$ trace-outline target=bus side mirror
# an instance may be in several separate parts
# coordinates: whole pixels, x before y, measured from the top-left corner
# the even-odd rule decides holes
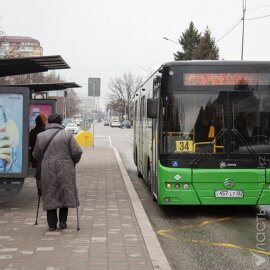
[[[147,118],[149,118],[156,119],[158,116],[158,99],[156,98],[148,98],[147,101]]]

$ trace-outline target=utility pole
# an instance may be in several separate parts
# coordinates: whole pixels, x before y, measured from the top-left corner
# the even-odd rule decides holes
[[[242,42],[241,57],[241,61],[243,60],[243,56],[244,44],[244,33],[245,21],[246,5],[246,0],[243,0],[243,10],[242,25]]]
[[[0,35],[3,35],[3,32],[1,24],[0,25]],[[0,19],[0,23],[2,19],[2,18],[1,16]]]
[[[63,104],[63,110],[64,118],[67,118],[66,109],[66,102],[67,92],[65,89],[64,93]]]
[[[93,149],[94,147],[95,138],[94,140],[95,136],[95,96],[96,92],[95,94],[96,88],[95,90],[96,86],[96,82],[93,82]]]

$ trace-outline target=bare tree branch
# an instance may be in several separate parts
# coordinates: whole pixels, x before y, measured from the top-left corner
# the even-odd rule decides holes
[[[108,96],[109,102],[107,105],[107,109],[109,109],[120,112],[127,115],[128,119],[130,119],[134,101],[137,89],[141,86],[142,82],[142,78],[133,74],[130,72],[122,74],[122,77],[116,77],[111,79],[109,84],[109,88],[111,92]]]

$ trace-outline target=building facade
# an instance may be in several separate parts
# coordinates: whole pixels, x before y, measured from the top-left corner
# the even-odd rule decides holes
[[[41,46],[39,41],[30,37],[20,36],[0,36],[0,57],[12,58],[17,57],[25,57],[42,56],[43,54],[43,49]]]
[[[100,101],[100,97],[87,96],[79,96],[81,107],[81,115],[85,117],[87,116],[91,116],[93,114],[94,110],[95,112],[100,111],[100,107],[99,105]]]

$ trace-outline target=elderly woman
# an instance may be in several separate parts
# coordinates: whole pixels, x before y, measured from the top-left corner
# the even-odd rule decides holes
[[[62,117],[58,114],[53,114],[48,117],[48,123],[47,130],[37,135],[37,139],[33,153],[33,157],[37,160],[41,159],[43,151],[51,137],[58,131],[58,132],[49,144],[42,161],[41,174],[41,185],[43,200],[43,209],[47,211],[47,219],[50,232],[56,230],[58,221],[57,210],[59,207],[59,227],[63,229],[67,228],[67,224],[68,208],[73,208],[78,207],[79,203],[76,185],[75,164],[79,162],[82,154],[82,151],[71,132],[65,130],[61,124],[62,122]]]

